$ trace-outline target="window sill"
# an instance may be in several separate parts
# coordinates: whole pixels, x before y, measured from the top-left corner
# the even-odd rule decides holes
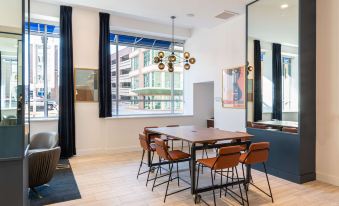
[[[171,117],[175,118],[186,117],[193,117],[193,115],[191,114],[161,114],[157,115],[133,115],[117,116],[110,117],[104,118],[108,120],[117,119],[132,119],[136,118],[140,119],[147,118],[166,118]]]
[[[43,122],[54,121],[58,121],[58,118],[32,118],[31,117],[30,122]]]

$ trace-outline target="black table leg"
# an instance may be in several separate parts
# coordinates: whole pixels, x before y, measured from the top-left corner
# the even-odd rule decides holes
[[[191,148],[191,194],[194,195],[195,195],[196,176],[196,156],[195,143],[192,143]]]

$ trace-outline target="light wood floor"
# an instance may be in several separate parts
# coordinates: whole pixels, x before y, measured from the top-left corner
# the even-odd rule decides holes
[[[151,186],[145,187],[145,175],[142,175],[137,181],[136,174],[141,154],[135,152],[131,153],[74,157],[70,160],[81,195],[82,199],[56,204],[54,205],[75,206],[113,206],[117,205],[130,206],[145,206],[168,205],[179,206],[194,205],[193,200],[189,190],[167,197],[166,204],[163,203],[165,185],[156,188],[154,192],[151,191]],[[275,202],[276,203],[272,204],[270,199],[262,194],[253,187],[250,188],[249,195],[250,205],[305,205],[306,206],[339,205],[339,187],[333,186],[316,181],[301,185],[295,184],[269,175]],[[253,177],[256,184],[263,188],[267,189],[266,180],[264,174],[254,170]],[[235,201],[224,197],[220,199],[217,194],[217,205],[238,205]],[[202,194],[203,199],[212,204],[212,192]],[[210,181],[208,169],[205,169],[202,184],[206,184]],[[176,181],[170,184],[170,190],[174,191],[178,189]],[[186,171],[180,173],[184,178],[188,178],[188,172]],[[183,168],[188,166],[184,163],[181,163]],[[182,182],[181,186],[186,186]],[[206,205],[202,202],[201,205]]]

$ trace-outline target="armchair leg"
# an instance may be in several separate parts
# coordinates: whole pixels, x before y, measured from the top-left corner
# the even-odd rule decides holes
[[[35,195],[37,198],[42,199],[43,198],[35,188],[34,187],[29,189],[32,190],[32,191]]]

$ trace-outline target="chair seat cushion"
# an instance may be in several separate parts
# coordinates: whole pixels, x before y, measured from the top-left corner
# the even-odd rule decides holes
[[[197,162],[209,168],[212,168],[214,164],[217,160],[217,157],[214,157],[214,158],[198,159]]]
[[[49,149],[29,149],[27,153],[29,155],[35,153],[47,151]]]
[[[175,160],[180,160],[185,159],[190,157],[190,154],[188,154],[179,150],[172,150],[174,151],[170,151],[168,152],[170,157],[171,157],[172,160],[177,161]]]

